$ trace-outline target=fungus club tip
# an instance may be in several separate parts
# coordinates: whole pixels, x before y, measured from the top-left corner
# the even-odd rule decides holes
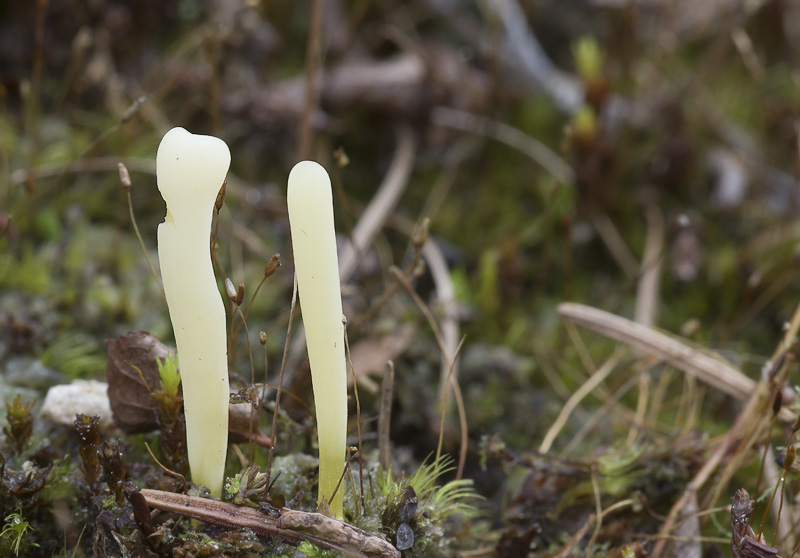
[[[324,189],[330,194],[331,186],[330,179],[328,174],[324,167],[318,163],[313,161],[301,161],[294,166],[289,175],[288,183],[290,195],[293,190],[298,190],[316,192],[322,193]]]
[[[230,164],[231,156],[227,144],[219,138],[205,135],[193,134],[183,128],[177,127],[170,130],[164,135],[157,151],[156,162],[158,187],[168,206],[196,207],[203,208],[214,201],[223,183]]]

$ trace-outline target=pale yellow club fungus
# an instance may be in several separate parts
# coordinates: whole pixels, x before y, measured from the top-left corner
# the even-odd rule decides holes
[[[296,165],[289,174],[287,201],[297,281],[303,321],[305,329],[316,411],[319,445],[319,503],[324,497],[337,519],[343,515],[343,486],[332,496],[343,473],[346,456],[347,414],[347,397],[343,318],[337,249],[334,228],[331,182],[325,169],[316,162],[304,161]]]
[[[158,187],[167,205],[166,221],[158,226],[158,251],[163,284],[174,332],[183,387],[188,456],[193,482],[206,486],[216,498],[221,496],[228,437],[229,390],[227,360],[225,310],[213,272],[210,249],[210,234],[213,207],[230,165],[230,152],[225,142],[215,137],[192,134],[182,128],[174,128],[165,134],[158,149],[156,161]]]

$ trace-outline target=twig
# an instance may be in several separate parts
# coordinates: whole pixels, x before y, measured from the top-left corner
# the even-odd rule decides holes
[[[260,534],[275,537],[279,537],[288,543],[296,545],[304,540],[324,549],[337,551],[350,558],[400,558],[400,552],[388,542],[376,536],[368,534],[349,524],[329,518],[321,514],[291,510],[283,508],[278,518],[267,513],[244,506],[239,506],[210,499],[189,496],[144,488],[141,492],[149,506],[194,518],[216,525],[232,528],[248,528]]]
[[[38,179],[55,177],[65,173],[79,174],[89,172],[112,172],[118,169],[119,157],[98,157],[89,159],[84,159],[70,163],[63,163],[43,164],[31,169],[19,169],[12,172],[9,179],[11,187],[26,183],[34,176]],[[155,175],[155,160],[148,158],[123,158],[122,161],[129,170]]]
[[[182,481],[184,492],[188,492],[188,485],[185,476],[178,472],[171,470],[161,463],[156,457],[152,451],[148,443],[145,440],[144,444],[147,451],[150,456],[160,469],[166,474],[173,477],[178,479]]]
[[[591,481],[596,507],[596,520],[595,527],[586,548],[586,557],[591,558],[593,552],[593,548],[602,527],[603,515],[600,490],[597,480],[597,473],[595,465],[591,466]]]
[[[619,400],[632,388],[639,378],[638,373],[630,378],[608,398],[604,398],[603,404],[589,419],[582,421],[582,427],[572,438],[559,455],[565,457],[574,450],[589,432],[597,425],[601,418],[605,416],[611,408],[618,404]]]
[[[500,55],[508,73],[513,72],[514,77],[520,76],[536,88],[548,94],[558,108],[573,114],[580,106],[584,98],[583,88],[578,79],[560,70],[549,58],[529,26],[523,9],[516,0],[504,0],[482,4],[491,16],[496,19],[503,34],[503,50]],[[463,3],[430,2],[435,5],[459,5]]]
[[[590,514],[583,525],[577,530],[557,554],[554,555],[554,558],[566,558],[573,556],[573,552],[578,543],[582,540],[589,528],[595,520],[595,514]]]
[[[646,212],[647,228],[647,236],[637,289],[634,317],[635,322],[648,327],[653,327],[657,320],[659,290],[660,284],[661,262],[664,238],[664,228],[663,217],[659,209],[654,205],[649,205]],[[634,424],[629,433],[627,445],[633,444],[638,430],[641,426],[647,409],[649,394],[649,388],[651,379],[649,372],[645,370],[639,376],[638,386],[639,390]]]
[[[361,417],[361,409],[360,400],[358,392],[358,384],[356,372],[353,365],[348,336],[347,331],[347,318],[343,316],[344,339],[347,359],[347,363],[350,369],[352,375],[354,396],[356,404],[356,419],[358,443],[359,471],[359,476],[362,508],[366,511],[366,505],[364,496],[363,471],[363,453],[362,440]]]
[[[460,480],[462,476],[466,458],[467,432],[465,413],[463,407],[463,402],[459,406],[461,421],[461,431],[462,437],[456,479]],[[447,404],[447,395],[450,391],[446,391],[442,403],[442,409],[440,423],[439,437],[436,455],[434,462],[434,478],[438,477],[438,471],[443,444],[443,439],[445,424],[445,419]],[[466,337],[462,337],[461,341],[458,346],[452,362],[455,363],[455,357],[463,345]],[[453,367],[452,365],[447,379],[452,378]],[[458,397],[460,397],[460,390],[454,390]],[[457,386],[455,381],[453,385]]]

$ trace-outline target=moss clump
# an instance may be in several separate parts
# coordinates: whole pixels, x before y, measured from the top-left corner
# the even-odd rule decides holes
[[[422,464],[413,475],[406,477],[395,477],[391,470],[385,471],[376,466],[364,469],[364,495],[358,493],[361,484],[356,471],[352,471],[356,491],[349,482],[345,496],[345,517],[354,525],[367,532],[382,535],[399,549],[404,551],[404,556],[449,556],[450,547],[458,541],[448,534],[456,531],[444,528],[457,518],[474,518],[479,514],[474,502],[480,497],[473,491],[471,479],[454,480],[441,485],[436,484],[442,476],[453,470],[452,459],[448,456],[442,456],[439,460]]]

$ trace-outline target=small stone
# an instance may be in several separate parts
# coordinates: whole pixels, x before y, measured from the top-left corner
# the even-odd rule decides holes
[[[93,380],[76,380],[70,384],[54,386],[48,392],[39,414],[39,418],[61,425],[72,427],[75,419],[75,415],[80,413],[90,416],[100,416],[100,427],[107,430],[112,427],[112,414],[107,393],[107,384]]]

